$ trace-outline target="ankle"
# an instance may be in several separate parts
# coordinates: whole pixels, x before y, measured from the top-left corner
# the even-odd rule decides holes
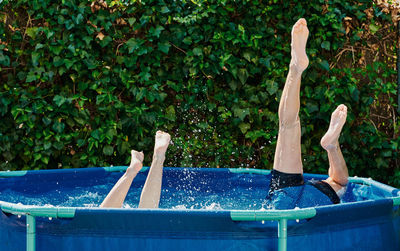
[[[336,143],[330,144],[325,144],[323,147],[326,151],[330,153],[337,152],[339,149],[339,144],[337,141]]]
[[[165,159],[165,153],[163,152],[159,153],[161,152],[154,152],[153,156],[153,160],[162,161],[166,160]]]
[[[305,68],[300,67],[298,63],[295,63],[295,62],[292,58],[289,65],[289,68],[290,72],[296,75],[297,75],[301,76],[305,69]]]

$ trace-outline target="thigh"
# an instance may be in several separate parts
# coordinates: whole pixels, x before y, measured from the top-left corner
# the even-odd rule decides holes
[[[301,127],[299,119],[295,124],[288,126],[280,126],[279,130],[277,143],[274,160],[274,169],[281,172],[290,173],[303,173],[302,163],[301,156]]]

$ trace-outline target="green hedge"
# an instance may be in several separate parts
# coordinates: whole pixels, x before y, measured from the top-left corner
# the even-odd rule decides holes
[[[348,1],[335,0],[285,1],[229,1],[225,0],[193,1],[108,1],[107,3],[72,0],[13,0],[0,2],[0,65],[1,69],[0,106],[0,170],[63,168],[129,164],[129,149],[143,150],[146,155],[145,164],[150,164],[155,130],[164,130],[172,134],[173,142],[168,151],[167,166],[179,166],[272,168],[278,125],[277,110],[290,59],[290,31],[297,18],[305,17],[311,30],[307,50],[311,63],[303,78],[301,99],[302,144],[305,172],[326,173],[328,166],[326,154],[318,143],[329,124],[330,114],[338,104],[345,103],[349,108],[349,116],[341,138],[341,144],[351,175],[367,176],[399,187],[400,171],[394,169],[399,166],[399,124],[392,113],[396,107],[394,99],[396,92],[394,63],[382,53],[394,54],[395,38],[387,40],[387,36],[396,30],[388,14],[368,0]],[[383,46],[372,50],[368,45],[386,41]]]

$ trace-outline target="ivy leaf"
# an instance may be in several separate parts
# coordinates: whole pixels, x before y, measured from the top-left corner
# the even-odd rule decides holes
[[[237,74],[237,75],[239,79],[242,84],[245,84],[247,80],[249,75],[248,74],[247,70],[243,68],[241,70],[240,68]]]
[[[158,38],[159,38],[160,35],[163,30],[165,30],[165,28],[159,25],[158,24],[155,28],[153,27],[152,26],[149,30],[149,34]]]
[[[84,19],[82,14],[79,13],[75,19],[75,23],[78,24],[82,23],[83,19]]]
[[[49,161],[49,157],[47,156],[43,156],[41,159],[42,162],[47,165]]]
[[[174,106],[170,105],[171,106],[167,107],[166,112],[164,113],[166,113],[165,117],[169,120],[171,121],[175,121],[176,119],[176,114]]]
[[[251,53],[247,52],[245,52],[244,54],[243,52],[243,57],[249,62],[251,62],[252,57]]]
[[[234,108],[233,111],[234,111],[234,115],[239,118],[239,119],[243,121],[246,116],[249,115],[250,115],[250,111],[249,108],[242,109],[240,108]]]
[[[264,65],[268,68],[269,68],[272,66],[270,65],[271,57],[267,57],[269,58],[261,58],[260,57],[259,62]]]
[[[107,156],[111,156],[113,154],[114,150],[115,149],[111,146],[109,145],[106,145],[103,149],[103,153]]]
[[[97,129],[93,131],[92,130],[91,137],[97,140],[100,140],[100,133],[98,129]]]
[[[44,45],[40,43],[38,43],[35,47],[35,51],[36,51],[44,47]]]
[[[138,75],[141,77],[140,79],[145,82],[149,81],[150,77],[151,79],[151,74],[148,72],[142,72]]]
[[[59,56],[55,56],[53,59],[53,65],[56,67],[58,67],[64,64],[64,60],[60,57]]]
[[[317,105],[313,103],[308,103],[307,102],[306,107],[308,113],[312,113],[318,111],[319,109],[318,105]]]
[[[46,127],[47,126],[50,125],[51,121],[52,120],[47,117],[43,117],[42,120],[42,121]]]
[[[63,47],[61,46],[50,46],[49,49],[51,52],[57,55],[59,55],[63,49]]]
[[[330,68],[329,64],[327,60],[324,60],[320,62],[320,64],[321,68],[327,71],[331,70],[330,69]]]
[[[67,69],[69,69],[74,65],[75,61],[73,60],[68,59],[64,59],[64,62]]]
[[[233,79],[231,79],[233,80],[229,82],[229,84],[230,88],[234,91],[237,89],[238,85],[238,81]]]
[[[105,36],[100,42],[100,46],[103,48],[109,44],[112,40],[112,37],[110,36]]]
[[[131,27],[136,21],[136,18],[132,17],[130,18],[128,18],[128,22]]]
[[[266,83],[266,88],[269,94],[272,95],[276,93],[278,89],[278,85],[275,81],[269,80],[267,80]]]
[[[38,27],[30,27],[32,28],[27,28],[26,30],[26,34],[32,38],[33,39],[35,39],[38,31]]]
[[[47,150],[51,148],[52,144],[51,142],[45,142],[43,146],[45,151],[46,150]]]
[[[10,61],[9,57],[4,55],[3,52],[0,51],[0,64],[5,66],[9,66],[10,65]]]
[[[198,47],[197,47],[193,49],[193,55],[196,56],[202,56],[203,52],[202,54],[202,49]]]
[[[26,81],[27,83],[37,80],[37,77],[35,73],[36,72],[30,71],[27,76]]]
[[[161,13],[166,14],[164,13],[169,13],[170,11],[168,7],[167,6],[163,6],[160,11]]]
[[[34,66],[38,66],[39,62],[38,64],[38,61],[40,57],[40,56],[38,52],[32,52],[31,56],[32,60],[32,65]]]
[[[53,100],[56,104],[58,107],[59,107],[66,102],[66,98],[62,96],[58,95],[56,95],[53,99]]]
[[[36,161],[40,159],[41,159],[42,155],[39,153],[35,153],[33,154],[34,160],[35,161]]]
[[[53,143],[53,147],[58,150],[62,150],[64,148],[64,144],[63,143],[58,141],[58,142]]]
[[[329,41],[325,41],[321,43],[321,46],[323,49],[330,50],[330,42]]]
[[[120,154],[124,154],[130,150],[130,146],[128,142],[124,141],[119,145],[120,150]]]
[[[190,37],[185,37],[182,42],[186,44],[186,45],[190,45],[192,42],[192,38]]]
[[[130,39],[126,42],[126,44],[128,47],[128,52],[131,53],[138,48],[139,48],[140,45],[139,44],[136,40],[137,39],[132,38]]]
[[[53,125],[52,129],[56,132],[58,133],[62,133],[65,127],[65,124],[61,122],[56,121]]]
[[[106,133],[106,137],[110,140],[111,140],[117,135],[117,131],[114,129],[108,129]]]
[[[169,49],[171,45],[168,43],[158,43],[158,49],[163,52],[163,53],[168,54]]]
[[[246,123],[240,123],[239,126],[240,129],[243,134],[245,134],[250,128],[250,124]]]
[[[374,34],[380,29],[380,26],[378,26],[374,24],[371,23],[369,26],[371,33]]]

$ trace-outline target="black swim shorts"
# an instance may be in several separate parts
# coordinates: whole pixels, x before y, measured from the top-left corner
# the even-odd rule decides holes
[[[276,190],[291,187],[306,185],[311,185],[317,189],[329,198],[334,205],[340,203],[340,198],[334,190],[329,184],[324,181],[318,180],[312,180],[305,182],[302,174],[294,174],[281,172],[276,170],[271,170],[271,178],[269,190],[267,198],[272,196]]]

